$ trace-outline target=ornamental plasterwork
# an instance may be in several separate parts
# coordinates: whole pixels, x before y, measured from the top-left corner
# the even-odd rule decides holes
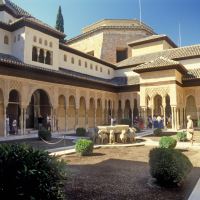
[[[162,95],[160,96],[164,97],[168,94],[169,94],[170,89],[168,88],[170,87],[158,87],[156,88],[145,88],[145,94],[146,98],[148,96],[151,98],[157,95]]]
[[[9,82],[9,89],[10,91],[14,89],[16,89],[18,92],[21,91],[22,87],[22,83],[19,81],[12,80],[10,81]]]

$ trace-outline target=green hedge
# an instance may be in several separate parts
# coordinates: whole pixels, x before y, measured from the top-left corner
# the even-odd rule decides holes
[[[187,141],[187,132],[183,131],[184,132],[179,132],[177,133],[177,137],[178,141],[184,141],[182,142]]]
[[[85,136],[86,134],[86,129],[84,128],[77,128],[76,131],[76,135],[79,136]]]
[[[36,150],[31,147],[24,145],[12,145],[4,144],[0,146],[0,196],[3,197],[3,196],[7,199],[41,199],[50,200],[55,199],[55,200],[64,198],[64,192],[63,188],[64,184],[64,180],[66,177],[66,172],[65,170],[66,166],[63,161],[59,161],[54,157],[51,156],[46,152],[40,150]]]
[[[51,140],[51,131],[47,130],[47,129],[43,127],[38,131],[38,135],[39,139],[41,139],[49,141]]]
[[[76,143],[75,148],[76,152],[82,156],[87,156],[92,154],[93,152],[93,145],[94,145],[92,141],[91,140],[83,139],[79,139]]]
[[[165,136],[161,137],[161,138],[159,142],[159,147],[162,148],[172,148],[172,149],[176,147],[177,141],[173,138],[168,136]]]
[[[158,136],[162,134],[162,129],[158,128],[156,128],[153,132],[154,135]]]
[[[157,182],[161,185],[166,186],[173,186],[181,184],[185,179],[191,170],[192,168],[192,164],[188,158],[182,153],[178,150],[174,149],[160,148],[155,148],[150,151],[149,157],[150,171],[152,177],[156,178]]]
[[[124,118],[120,120],[120,124],[127,125],[131,126],[131,120],[132,119]]]

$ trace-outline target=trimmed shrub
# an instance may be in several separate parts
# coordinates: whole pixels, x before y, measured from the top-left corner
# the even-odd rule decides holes
[[[66,177],[66,167],[64,161],[58,161],[56,157],[49,156],[47,152],[40,150],[36,150],[29,146],[25,145],[16,145],[2,144],[0,147],[0,196],[4,196],[8,199],[46,199],[48,200],[55,199],[55,200],[64,198],[64,180]]]
[[[153,132],[154,135],[158,136],[162,134],[162,129],[158,128],[156,128]]]
[[[77,153],[81,155],[82,156],[87,156],[92,154],[93,152],[93,142],[91,140],[83,139],[79,139],[76,143],[75,148]]]
[[[51,131],[46,129],[47,128],[42,127],[38,132],[38,136],[40,140],[41,139],[49,141],[51,140]]]
[[[127,125],[131,126],[131,120],[127,118],[122,119],[120,120],[120,124]]]
[[[185,179],[191,170],[193,166],[189,159],[182,153],[178,150],[174,149],[159,148],[155,148],[150,151],[149,158],[150,172],[152,176],[152,177],[156,178],[157,182],[161,185],[166,186],[176,186],[181,184]]]
[[[172,149],[176,147],[177,141],[173,138],[168,136],[165,136],[161,137],[161,138],[159,142],[159,147],[162,148],[171,148]]]
[[[86,134],[86,129],[84,128],[77,128],[76,131],[76,135],[79,136],[85,136]]]
[[[183,131],[184,132],[179,132],[177,133],[177,137],[178,141],[184,141],[182,142],[187,141],[187,132]]]

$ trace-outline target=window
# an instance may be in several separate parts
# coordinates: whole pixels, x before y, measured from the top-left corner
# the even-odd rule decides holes
[[[4,38],[4,44],[8,45],[9,43],[9,39],[7,35],[5,35]]]
[[[100,72],[102,72],[103,71],[101,66],[100,68]]]
[[[37,49],[38,48],[34,47],[32,49],[32,61],[37,61]]]
[[[93,56],[94,56],[94,51],[91,51],[86,54]]]
[[[39,61],[40,63],[44,63],[44,50],[42,49],[40,49],[39,56]]]
[[[20,34],[18,34],[17,40],[20,41]]]
[[[85,62],[85,68],[87,68],[87,62]]]
[[[67,57],[68,56],[64,55],[64,61],[67,62]]]
[[[38,37],[34,36],[33,41],[36,42],[37,42],[37,38]]]
[[[52,41],[51,43],[50,41],[49,45],[52,49],[53,46]]]
[[[79,62],[78,63],[80,67],[81,65],[81,60],[79,58]]]
[[[97,64],[95,68],[96,70],[97,71],[98,71],[98,67]]]
[[[39,42],[39,44],[42,44],[42,39],[40,37]]]
[[[116,61],[119,62],[126,59],[128,56],[128,49],[127,48],[125,49],[117,50],[116,53]]]
[[[93,66],[94,65],[90,64],[90,68],[92,71],[93,67]]]
[[[48,44],[47,40],[46,39],[44,43],[46,47]]]
[[[110,70],[108,70],[108,75],[110,75]]]
[[[71,63],[74,64],[74,57],[71,58]]]
[[[51,63],[51,54],[48,50],[46,53],[45,64],[46,64],[50,65]]]

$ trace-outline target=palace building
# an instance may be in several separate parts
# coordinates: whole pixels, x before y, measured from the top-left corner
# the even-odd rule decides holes
[[[196,125],[199,118],[200,104],[200,45],[178,47],[168,36],[156,34],[152,28],[135,19],[131,20],[121,19],[116,20],[110,19],[105,19],[89,26],[84,28],[82,33],[74,38],[64,41],[66,35],[39,20],[9,0],[0,0],[0,136],[3,137],[12,132],[12,122],[17,119],[18,134],[28,134],[38,129],[38,118],[42,118],[45,126],[47,116],[51,117],[51,127],[54,132],[72,132],[78,127],[90,128],[110,123],[110,116],[115,117],[119,123],[122,118],[128,118],[133,122],[134,118],[140,116],[147,125],[147,116],[163,116],[165,128],[177,130],[186,127],[186,116],[190,114]]]

